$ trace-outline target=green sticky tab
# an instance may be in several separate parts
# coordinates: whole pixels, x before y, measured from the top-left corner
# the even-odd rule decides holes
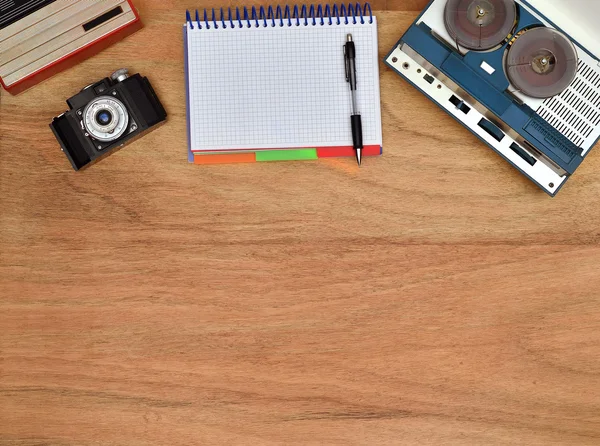
[[[314,160],[318,159],[316,147],[309,149],[287,150],[275,150],[257,151],[255,154],[257,162],[274,161],[282,161],[305,160]]]

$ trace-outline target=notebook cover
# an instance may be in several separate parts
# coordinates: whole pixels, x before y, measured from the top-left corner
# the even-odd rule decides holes
[[[188,155],[188,162],[194,163],[194,155],[191,149],[191,134],[190,111],[190,104],[189,81],[188,52],[188,42],[187,21],[183,28],[184,54],[184,70],[185,78],[186,100],[186,125],[187,133]],[[189,12],[188,17],[189,19]]]

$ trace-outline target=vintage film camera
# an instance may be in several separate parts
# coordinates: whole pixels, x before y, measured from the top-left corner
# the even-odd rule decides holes
[[[130,0],[0,0],[0,83],[10,94],[16,94],[57,73],[97,53],[111,44],[140,29],[142,25],[138,14]]]
[[[89,85],[76,95],[67,100],[70,110],[54,118],[50,126],[75,171],[81,169],[124,146],[127,142],[148,132],[166,120],[166,113],[147,78],[137,74],[129,77],[127,69],[120,69],[113,73],[110,77]]]

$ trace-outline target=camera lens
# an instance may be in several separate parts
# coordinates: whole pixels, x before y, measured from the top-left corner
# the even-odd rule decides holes
[[[101,110],[96,113],[96,114],[95,118],[97,123],[102,126],[106,126],[112,122],[113,116],[108,110]]]
[[[116,98],[109,96],[99,96],[91,101],[84,109],[82,119],[85,131],[94,139],[105,142],[112,142],[117,140],[128,130],[129,120],[129,116],[126,108],[124,104]]]

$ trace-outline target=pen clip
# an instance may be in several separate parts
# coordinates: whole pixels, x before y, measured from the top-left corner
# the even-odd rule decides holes
[[[344,45],[343,48],[344,60],[345,68],[346,82],[350,82],[350,72],[349,74],[350,68],[350,62],[348,56],[346,52],[346,45]]]

